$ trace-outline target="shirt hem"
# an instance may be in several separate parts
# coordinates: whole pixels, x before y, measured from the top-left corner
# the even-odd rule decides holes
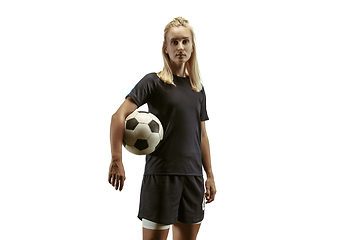
[[[155,175],[170,175],[185,176],[203,176],[203,174],[186,173],[144,173],[144,176]]]

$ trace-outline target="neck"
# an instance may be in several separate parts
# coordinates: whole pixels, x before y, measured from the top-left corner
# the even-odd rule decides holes
[[[173,63],[172,62],[170,67],[171,69],[173,74],[180,77],[186,77],[185,67],[185,63],[184,63],[177,65]]]

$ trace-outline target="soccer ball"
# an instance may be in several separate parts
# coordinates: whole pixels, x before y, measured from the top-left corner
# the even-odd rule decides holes
[[[161,123],[159,119],[154,115],[150,113],[142,111],[135,111],[128,116],[125,121],[125,129],[123,141],[123,144],[126,149],[132,153],[139,155],[143,155],[152,153],[156,148],[163,137],[163,128]]]

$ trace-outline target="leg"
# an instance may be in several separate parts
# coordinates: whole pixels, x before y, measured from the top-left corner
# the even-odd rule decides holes
[[[143,240],[166,240],[168,235],[169,229],[165,230],[155,230],[143,228]]]
[[[177,223],[173,225],[173,239],[176,240],[196,240],[197,235],[199,231],[201,223],[197,224],[186,224],[179,222],[177,222]]]
[[[166,240],[167,238],[170,226],[170,225],[159,224],[148,220],[143,218],[142,220],[143,230],[143,240]]]

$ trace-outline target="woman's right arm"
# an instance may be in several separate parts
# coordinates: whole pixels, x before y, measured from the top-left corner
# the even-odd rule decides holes
[[[112,116],[110,130],[110,134],[111,152],[112,156],[111,163],[109,169],[109,173],[108,180],[111,185],[115,187],[116,190],[121,190],[123,189],[125,178],[126,180],[124,167],[122,161],[122,150],[123,136],[125,128],[125,118],[139,107],[134,102],[129,96],[123,103],[120,107]]]

